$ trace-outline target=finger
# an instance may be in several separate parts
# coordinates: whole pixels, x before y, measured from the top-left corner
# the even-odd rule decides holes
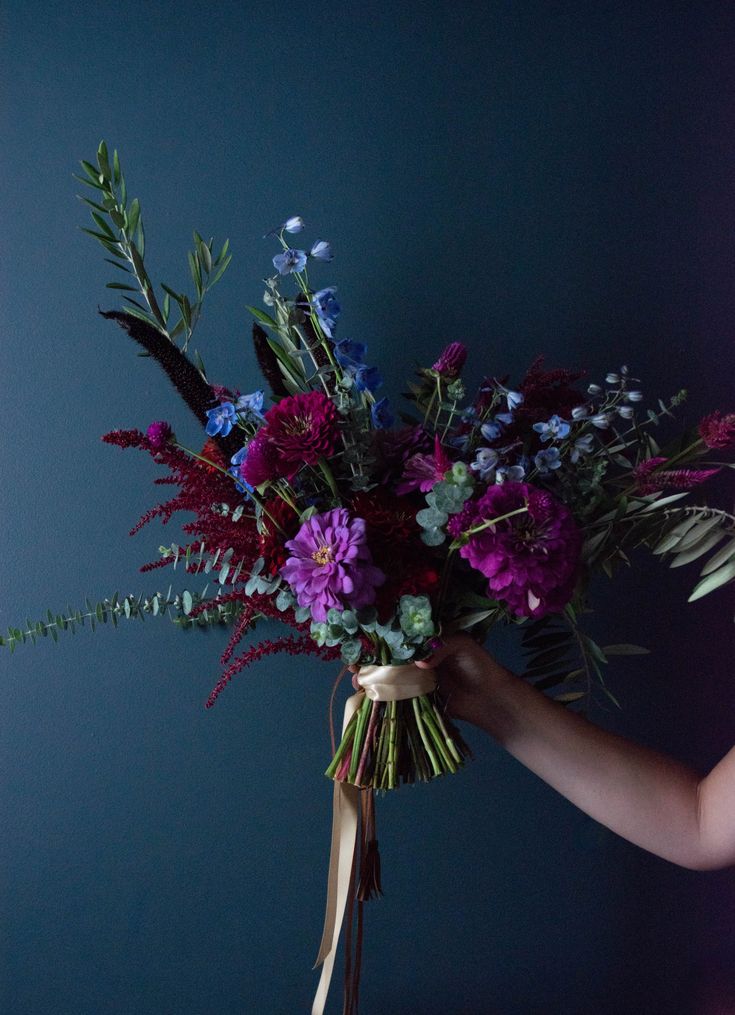
[[[431,669],[438,667],[444,660],[456,650],[456,646],[453,643],[453,639],[451,639],[437,648],[432,655],[421,661],[417,661],[415,665],[420,668]]]

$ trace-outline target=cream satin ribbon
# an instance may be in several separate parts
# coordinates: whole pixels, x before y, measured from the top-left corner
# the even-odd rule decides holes
[[[312,1015],[323,1015],[327,997],[348,896],[351,873],[356,851],[360,789],[352,784],[335,780],[333,792],[333,818],[325,920],[320,948],[314,968],[322,964],[322,973],[312,1008]],[[345,703],[342,736],[351,719],[366,697],[373,701],[394,701],[408,699],[431,693],[436,687],[434,670],[421,669],[412,664],[395,666],[369,666],[361,668],[356,679],[361,689]]]

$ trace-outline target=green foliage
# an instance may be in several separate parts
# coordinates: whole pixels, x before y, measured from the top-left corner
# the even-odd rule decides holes
[[[213,238],[205,242],[198,232],[193,233],[194,247],[187,256],[195,294],[193,300],[162,282],[163,300],[159,303],[145,265],[145,235],[140,203],[136,197],[129,203],[127,189],[118,154],[115,150],[111,166],[106,142],[100,141],[95,164],[81,160],[83,175],[74,175],[77,180],[96,192],[95,199],[84,197],[79,198],[90,207],[94,228],[82,230],[97,240],[111,257],[104,259],[128,276],[128,280],[108,282],[107,287],[129,295],[123,295],[126,312],[147,322],[173,341],[179,336],[183,336],[182,350],[186,351],[200,316],[205,294],[221,279],[230,263],[229,240],[225,241],[218,253],[214,253]],[[171,321],[171,300],[178,307],[178,321]],[[199,357],[198,367],[204,376],[204,367]]]
[[[0,647],[8,647],[12,653],[18,645],[31,641],[34,645],[39,638],[51,637],[54,642],[58,640],[59,632],[68,631],[75,635],[77,628],[89,626],[94,631],[99,624],[110,623],[116,627],[120,619],[133,619],[144,620],[146,615],[157,616],[167,616],[176,624],[185,629],[232,623],[243,607],[237,602],[214,603],[196,616],[190,617],[193,610],[206,599],[207,587],[201,593],[186,591],[174,594],[170,587],[166,594],[158,593],[151,596],[133,594],[121,598],[117,593],[96,603],[86,600],[84,609],[72,609],[69,605],[63,613],[55,614],[49,609],[45,618],[34,622],[27,619],[24,626],[8,628],[7,636],[0,636]]]

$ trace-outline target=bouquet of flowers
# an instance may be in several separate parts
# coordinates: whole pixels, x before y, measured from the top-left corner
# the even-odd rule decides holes
[[[207,291],[221,279],[231,259],[227,242],[218,250],[196,232],[188,258],[194,290],[192,298],[164,284],[158,297],[145,267],[145,239],[139,201],[129,202],[117,152],[110,158],[105,142],[78,179],[89,188],[94,235],[121,276],[108,287],[123,292],[124,310],[106,312],[166,373],[205,430],[200,448],[184,447],[167,421],[106,434],[105,442],[146,451],[169,472],[155,482],[176,488],[175,496],[148,511],[132,532],[157,517],[167,524],[179,511],[194,514],[182,527],[187,539],[160,548],[159,556],[141,570],[182,567],[188,575],[206,574],[215,587],[143,596],[117,596],[10,630],[0,643],[9,647],[85,624],[167,614],[183,627],[229,624],[233,632],[221,659],[224,669],[206,704],[211,707],[233,676],[269,653],[280,651],[338,659],[356,673],[357,694],[349,701],[342,734],[325,773],[350,792],[386,790],[459,770],[470,752],[437,698],[432,671],[417,666],[448,634],[462,630],[481,640],[495,624],[517,624],[527,657],[527,678],[565,704],[581,700],[595,684],[611,697],[602,670],[610,655],[646,651],[631,645],[598,646],[581,628],[590,577],[600,571],[611,577],[640,545],[678,567],[698,560],[701,573],[690,601],[735,580],[735,517],[721,509],[688,502],[690,492],[730,463],[719,460],[720,452],[735,445],[735,414],[714,411],[693,430],[664,442],[659,435],[687,393],[647,406],[638,380],[625,365],[596,382],[581,384],[582,372],[547,368],[539,356],[515,386],[491,363],[473,388],[461,379],[468,349],[453,340],[427,365],[418,366],[408,386],[405,411],[397,413],[380,393],[384,378],[368,358],[366,344],[339,335],[340,305],[335,287],[311,281],[333,257],[330,243],[318,239],[308,247],[291,246],[306,224],[294,215],[267,234],[277,246],[261,307],[252,307],[254,348],[268,391],[254,383],[246,393],[209,382],[200,354],[187,354]],[[363,855],[357,892],[361,900],[380,890],[371,796],[363,811]],[[240,641],[264,618],[281,620],[294,631],[237,652]],[[350,893],[346,863],[331,877]]]

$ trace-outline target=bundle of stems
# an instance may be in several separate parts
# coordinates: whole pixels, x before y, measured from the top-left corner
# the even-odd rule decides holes
[[[349,722],[332,761],[326,771],[327,777],[352,784],[358,787],[385,790],[397,788],[400,784],[427,781],[443,774],[456,772],[471,755],[469,749],[452,723],[444,716],[434,694],[396,701],[373,701],[366,697]]]

